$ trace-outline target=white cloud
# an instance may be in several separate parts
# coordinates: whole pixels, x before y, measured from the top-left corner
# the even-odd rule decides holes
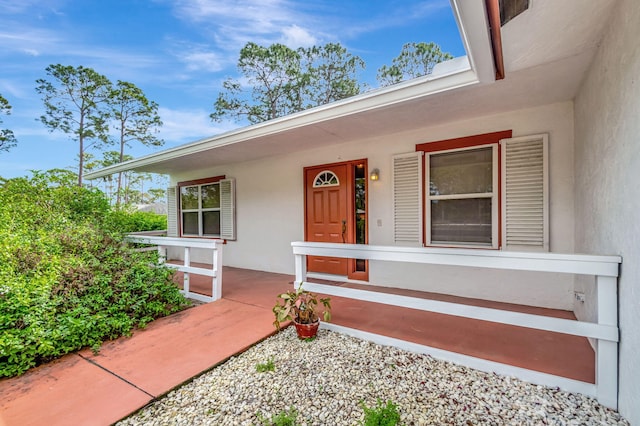
[[[337,41],[345,40],[371,32],[402,27],[410,21],[417,21],[450,7],[448,0],[427,0],[404,7],[399,7],[402,3],[390,2],[384,5],[379,5],[369,10],[356,3],[337,4],[331,0],[317,0],[313,2],[299,2],[288,0],[177,0],[173,5],[175,13],[179,18],[191,23],[204,34],[214,41],[220,51],[229,51],[236,55],[240,48],[250,41],[263,45],[267,45],[277,42],[293,48],[322,44],[328,40]]]
[[[30,10],[35,6],[42,7],[41,0],[0,0],[0,10],[3,10],[3,13],[10,14],[17,14],[24,13]]]
[[[177,110],[160,107],[159,111],[163,124],[159,136],[170,146],[174,146],[178,144],[193,141],[214,135],[223,133],[238,127],[237,125],[230,123],[213,123],[209,116],[209,112],[200,109],[190,110]]]
[[[280,42],[281,43],[291,48],[305,47],[309,47],[318,44],[318,39],[305,29],[300,27],[297,25],[292,25],[282,29],[283,35]]]
[[[60,131],[49,131],[43,124],[38,122],[34,119],[32,124],[23,122],[18,126],[13,128],[14,134],[18,140],[18,144],[28,144],[30,145],[42,143],[53,144],[70,142],[75,146],[74,136]],[[41,154],[37,150],[36,154]]]
[[[177,12],[183,17],[195,22],[210,22],[214,19],[220,19],[224,22],[241,21],[253,23],[252,30],[259,32],[271,31],[280,22],[292,22],[296,16],[294,4],[284,0],[239,0],[235,1],[221,0],[178,0],[175,5]]]
[[[32,86],[30,81],[29,84],[28,89],[25,84],[21,82],[11,81],[8,79],[0,79],[0,93],[6,98],[10,97],[15,98],[20,98],[24,97],[28,93],[29,96],[31,96]],[[10,104],[13,104],[12,100],[10,100]]]
[[[52,51],[57,43],[60,41],[60,37],[54,32],[44,29],[34,28],[30,28],[25,25],[20,26],[4,23],[4,29],[0,33],[0,46],[7,52],[12,52],[26,53],[32,56],[36,56],[42,52]]]
[[[63,63],[74,65],[76,63],[93,68],[100,73],[107,75],[111,78],[128,79],[139,76],[145,79],[150,75],[149,70],[156,68],[160,62],[159,58],[146,52],[132,51],[115,48],[84,44],[78,41],[78,35],[52,31],[35,27],[29,27],[25,24],[18,27],[11,25],[5,27],[0,33],[0,56],[14,54],[31,57],[40,62]],[[4,61],[5,71],[13,71],[20,76],[24,76],[24,70],[19,69],[25,65],[17,60]],[[9,56],[13,59],[17,56]]]
[[[182,57],[182,59],[187,65],[188,70],[206,70],[212,72],[216,72],[224,69],[224,68],[218,55],[213,52],[200,52],[196,51],[185,53]]]
[[[224,69],[234,62],[229,55],[222,55],[218,52],[213,50],[207,45],[200,43],[191,43],[184,41],[166,40],[173,46],[168,50],[172,51],[174,56],[181,62],[186,65],[187,71],[205,71],[214,73]]]
[[[316,44],[320,37],[320,33],[315,34],[308,29],[315,27],[311,24],[318,18],[300,11],[301,4],[285,0],[240,0],[232,2],[225,0],[179,0],[175,5],[176,14],[182,19],[194,23],[212,38],[221,50],[231,51],[237,54],[238,50],[249,41],[264,45],[280,42],[294,48]]]
[[[24,53],[31,56],[39,56],[40,54],[40,52],[35,49],[31,49],[27,48],[29,49],[24,49]]]

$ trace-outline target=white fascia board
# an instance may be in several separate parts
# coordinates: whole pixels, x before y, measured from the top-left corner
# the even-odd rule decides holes
[[[456,20],[463,44],[464,44],[472,69],[481,83],[487,83],[495,81],[495,70],[489,25],[489,22],[485,6],[484,1],[450,0],[452,9]]]

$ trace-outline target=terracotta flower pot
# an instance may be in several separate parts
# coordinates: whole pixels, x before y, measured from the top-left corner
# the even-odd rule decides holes
[[[299,338],[304,339],[312,338],[316,336],[319,325],[319,320],[311,324],[303,324],[293,321]]]

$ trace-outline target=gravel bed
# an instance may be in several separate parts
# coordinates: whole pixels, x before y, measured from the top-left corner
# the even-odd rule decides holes
[[[431,357],[375,344],[323,329],[315,340],[308,342],[297,340],[294,328],[290,327],[164,396],[118,424],[123,425],[262,425],[264,420],[294,407],[297,412],[296,425],[358,425],[365,418],[360,401],[373,408],[379,399],[384,402],[391,400],[397,405],[404,425],[629,425],[617,412],[603,407],[592,398],[526,383],[517,379],[483,372],[437,360]],[[270,361],[275,365],[275,371],[257,372],[256,366]]]

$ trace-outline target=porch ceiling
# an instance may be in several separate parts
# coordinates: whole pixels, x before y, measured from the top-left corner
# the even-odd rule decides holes
[[[477,12],[467,8],[477,2],[451,1],[458,8],[461,32],[467,35],[471,71],[465,63],[466,58],[458,58],[449,66],[451,70],[438,78],[423,78],[417,82],[401,85],[310,110],[222,135],[208,138],[88,174],[87,178],[96,178],[123,170],[131,170],[170,174],[186,170],[194,170],[224,164],[254,160],[295,151],[399,133],[440,124],[573,99],[593,58],[615,0],[600,0],[596,2],[585,2],[581,0],[533,0],[529,9],[502,27],[502,42],[506,74],[504,80],[488,81],[482,75],[483,69],[478,52],[487,52],[477,45],[483,34],[469,27],[478,25]],[[486,19],[479,19],[483,26],[486,31]],[[469,16],[475,16],[475,21],[469,21]]]

